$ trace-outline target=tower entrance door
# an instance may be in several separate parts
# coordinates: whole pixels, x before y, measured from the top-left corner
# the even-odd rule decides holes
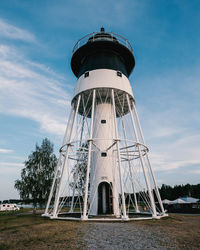
[[[112,214],[113,212],[113,200],[112,193],[111,184],[110,184],[106,182],[101,182],[98,187],[98,214]]]

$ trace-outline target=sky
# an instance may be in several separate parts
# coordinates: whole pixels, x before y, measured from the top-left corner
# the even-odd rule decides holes
[[[127,38],[133,47],[136,64],[130,79],[136,101],[136,104],[146,143],[149,148],[152,166],[159,186],[166,184],[172,186],[182,184],[200,184],[200,45],[200,2],[196,0],[191,1],[185,0],[103,0],[99,1],[93,0],[31,0],[0,0],[0,7],[0,200],[19,198],[18,192],[14,188],[14,181],[20,178],[20,173],[28,156],[35,148],[36,143],[40,144],[45,137],[49,138],[54,145],[55,152],[57,156],[63,138],[76,80],[70,68],[70,63],[73,47],[78,40],[87,34],[97,31],[103,26],[105,30],[119,34]]]

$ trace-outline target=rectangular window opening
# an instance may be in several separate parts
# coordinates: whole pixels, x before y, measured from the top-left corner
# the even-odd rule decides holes
[[[84,75],[85,79],[87,77],[89,77],[89,71],[87,73],[86,71]]]
[[[101,122],[102,124],[106,124],[106,120],[102,119],[104,120],[101,120]]]
[[[106,152],[102,152],[101,155],[101,157],[107,157],[107,153]]]
[[[117,76],[122,77],[122,73],[119,71],[117,71]]]

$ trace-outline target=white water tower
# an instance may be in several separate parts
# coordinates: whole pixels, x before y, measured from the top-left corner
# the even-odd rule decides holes
[[[106,32],[101,27],[101,31],[87,35],[78,41],[74,47],[71,62],[71,68],[77,80],[71,104],[71,110],[62,146],[60,150],[60,155],[46,209],[44,215],[54,219],[101,220],[130,220],[140,217],[159,218],[166,215],[162,203],[156,182],[148,156],[148,150],[144,140],[135,105],[135,101],[130,83],[128,78],[135,65],[133,50],[128,40],[119,35],[110,32]]]

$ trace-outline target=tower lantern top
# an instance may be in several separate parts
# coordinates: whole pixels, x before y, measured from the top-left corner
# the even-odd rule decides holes
[[[88,34],[79,40],[78,41],[73,48],[72,53],[73,55],[76,51],[77,50],[88,42],[91,41],[95,42],[98,40],[94,38],[101,38],[102,42],[104,40],[108,40],[109,37],[110,39],[110,41],[117,42],[122,45],[126,47],[133,53],[133,49],[131,45],[127,39],[122,36],[118,34],[116,34],[112,32],[106,32],[105,34],[105,29],[102,27],[101,26],[100,32],[95,32]]]
[[[109,68],[117,70],[121,69],[123,63],[124,74],[128,77],[132,71],[135,65],[135,61],[132,47],[128,40],[120,35],[116,34],[112,32],[105,32],[105,29],[102,27],[99,32],[94,32],[87,35],[80,39],[75,45],[72,52],[71,66],[72,70],[76,77],[80,77],[85,71],[85,66],[86,60],[89,56],[91,65],[91,61],[95,61],[96,69],[104,67],[105,68]],[[111,61],[116,61],[116,57],[118,57],[118,63],[120,59],[120,67],[115,65],[114,68],[109,65],[102,63],[102,61],[106,62]],[[101,62],[96,63],[98,57]],[[86,66],[87,70],[91,70],[94,68],[87,68]],[[91,60],[91,57],[93,57],[93,60]],[[101,56],[104,55],[104,58]],[[101,67],[99,66],[101,63]]]

